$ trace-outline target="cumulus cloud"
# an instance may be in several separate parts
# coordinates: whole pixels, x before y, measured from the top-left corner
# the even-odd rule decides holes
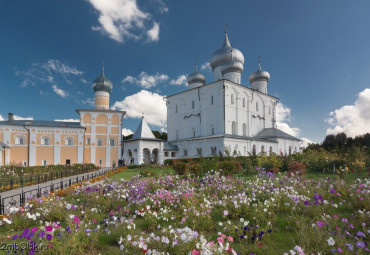
[[[175,79],[170,80],[170,84],[173,85],[186,85],[187,81],[187,79],[186,75],[180,75]]]
[[[1,116],[3,115],[0,115],[0,116],[0,121],[6,120]]]
[[[60,122],[78,122],[81,120],[77,119],[56,119],[53,121]]]
[[[147,31],[148,41],[151,42],[158,41],[159,39],[159,34],[160,30],[159,23],[155,22],[154,21],[153,27],[149,30]]]
[[[150,40],[151,41],[157,41],[159,38],[159,23],[154,21],[150,22],[153,18],[151,14],[140,9],[136,0],[88,0],[98,12],[99,16],[98,20],[101,25],[92,27],[93,31],[99,31],[107,35],[112,39],[118,42],[124,42],[129,39],[139,40],[145,32]],[[167,6],[161,1],[154,1],[152,7],[157,8],[162,14],[168,11]],[[152,28],[148,28],[148,23],[154,24]]]
[[[63,98],[65,98],[68,94],[67,92],[57,87],[58,86],[54,84],[53,86],[52,84],[52,88],[55,93]]]
[[[298,128],[294,128],[289,126],[286,122],[290,122],[292,117],[291,116],[291,109],[285,106],[282,103],[278,102],[276,108],[276,122],[277,128],[291,135],[296,137],[299,135],[300,131],[300,129]]]
[[[208,71],[212,71],[211,67],[209,62],[207,62],[201,65],[201,70],[202,70],[205,71],[203,70]]]
[[[33,120],[34,118],[30,116],[26,117],[22,117],[17,115],[14,115],[14,120]]]
[[[158,72],[154,75],[149,75],[145,72],[141,72],[137,77],[130,76],[126,76],[122,81],[122,83],[126,83],[127,82],[131,84],[135,84],[140,86],[143,88],[148,89],[155,86],[160,83],[167,81],[169,79],[168,75],[164,74],[159,74]]]
[[[126,97],[124,100],[115,102],[113,106],[112,105],[112,110],[119,110],[126,111],[126,117],[133,118],[141,118],[144,112],[145,119],[148,123],[160,127],[166,127],[167,110],[165,102],[163,99],[164,96],[144,90],[141,91],[133,95]]]
[[[301,138],[302,142],[301,147],[305,148],[310,144],[316,144],[316,142],[314,142],[307,138]]]
[[[129,136],[127,135],[133,134],[132,130],[124,128],[122,130],[122,135],[125,136]]]
[[[352,137],[370,132],[370,89],[366,87],[366,89],[359,93],[357,99],[353,105],[346,105],[340,108],[335,110],[334,112],[330,112],[329,117],[326,121],[332,128],[327,129],[327,134],[337,134],[343,132],[347,134],[347,136]]]

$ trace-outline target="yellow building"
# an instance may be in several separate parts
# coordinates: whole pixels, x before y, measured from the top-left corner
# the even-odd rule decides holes
[[[109,110],[109,97],[113,87],[112,83],[106,78],[103,67],[101,75],[93,81],[93,87],[95,94],[95,109],[79,109],[75,111],[80,115],[80,122],[65,122],[49,121],[27,120],[15,120],[12,113],[8,113],[8,120],[0,121],[0,165],[12,164],[20,164],[27,166],[58,164],[93,163],[98,166],[109,167],[118,164],[118,160],[121,159],[121,153],[122,137],[121,133],[122,127],[122,122],[125,112]]]

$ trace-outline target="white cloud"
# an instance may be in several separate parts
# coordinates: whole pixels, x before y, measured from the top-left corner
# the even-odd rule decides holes
[[[300,131],[300,129],[298,128],[294,128],[289,126],[286,122],[290,122],[292,117],[291,116],[291,109],[285,106],[282,103],[278,102],[276,108],[276,122],[277,128],[291,135],[296,137],[299,135]]]
[[[17,115],[14,115],[14,120],[33,120],[34,118],[30,116],[26,117],[22,117]]]
[[[307,138],[301,138],[302,142],[301,147],[305,148],[310,144],[316,144],[316,142],[314,142]]]
[[[132,130],[124,128],[122,130],[122,135],[125,136],[129,136],[127,135],[133,134]]]
[[[52,88],[55,93],[63,98],[65,98],[68,94],[67,92],[57,87],[58,86],[54,84],[53,86],[52,84]]]
[[[87,98],[84,100],[82,100],[82,103],[87,105],[94,106],[94,102],[95,103],[93,98]]]
[[[42,67],[47,70],[51,73],[53,71],[62,74],[83,75],[83,72],[74,67],[72,67],[62,63],[58,60],[51,59],[47,61],[49,62],[43,64]],[[48,76],[49,83],[54,81],[53,76]]]
[[[149,30],[147,31],[148,41],[151,42],[158,41],[159,39],[159,34],[160,30],[159,23],[155,22],[154,21],[153,27]]]
[[[211,67],[209,63],[210,62],[207,62],[201,65],[201,70],[210,71],[212,71]]]
[[[136,84],[144,88],[148,89],[155,86],[159,83],[161,83],[166,81],[169,79],[168,75],[164,74],[159,74],[158,72],[154,75],[149,75],[145,72],[141,72],[139,76],[137,77],[130,76],[126,76],[122,81],[122,83],[123,83],[127,82],[131,84]]]
[[[366,87],[366,89],[359,93],[357,99],[353,105],[346,105],[340,108],[335,110],[334,112],[330,112],[329,117],[326,121],[332,127],[327,130],[327,134],[337,134],[342,132],[346,133],[350,137],[354,137],[357,135],[361,135],[370,132],[370,89]]]
[[[144,90],[141,91],[133,95],[126,97],[124,100],[115,102],[111,108],[114,110],[119,110],[126,111],[126,117],[133,118],[141,118],[144,112],[145,119],[148,123],[160,127],[166,127],[167,110],[165,102],[163,99],[164,96]]]
[[[146,32],[151,42],[159,40],[159,24],[153,20],[154,25],[151,29],[147,27],[150,20],[151,22],[153,16],[150,13],[140,10],[136,0],[88,0],[99,13],[99,17],[98,19],[100,26],[91,27],[95,31],[100,31],[105,34],[106,34],[112,39],[118,42],[124,42],[129,39],[139,40],[145,32]],[[164,13],[168,11],[167,6],[161,1],[154,1],[153,6],[150,7],[159,8],[160,13]]]
[[[81,120],[77,119],[56,119],[53,121],[60,122],[78,122]]]
[[[186,75],[180,75],[176,78],[178,79],[174,79],[170,80],[170,84],[173,85],[186,85],[187,79]]]
[[[0,115],[0,116],[0,121],[6,120],[1,116],[3,115]]]

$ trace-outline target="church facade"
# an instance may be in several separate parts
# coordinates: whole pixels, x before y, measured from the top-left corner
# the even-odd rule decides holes
[[[167,111],[168,142],[178,148],[178,158],[210,156],[229,151],[232,155],[233,151],[238,155],[246,156],[253,152],[262,153],[290,154],[299,151],[301,140],[286,133],[276,128],[276,106],[279,99],[267,93],[270,76],[267,71],[263,71],[259,59],[257,71],[252,73],[249,78],[251,88],[241,84],[241,74],[243,70],[244,56],[240,51],[232,47],[226,31],[224,42],[221,48],[215,52],[209,62],[214,74],[214,81],[207,84],[205,76],[197,71],[197,66],[195,72],[189,75],[187,80],[188,90],[166,97]]]

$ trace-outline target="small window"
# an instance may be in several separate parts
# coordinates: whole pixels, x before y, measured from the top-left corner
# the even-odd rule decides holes
[[[193,127],[192,131],[193,129],[193,137],[195,137],[195,133],[196,135],[195,130]]]
[[[102,165],[102,159],[99,159],[99,165]]]
[[[202,156],[202,148],[197,148],[197,154],[198,156]]]
[[[270,146],[269,153],[269,155],[272,155],[273,150],[272,147],[273,146]]]
[[[115,146],[115,139],[110,139],[110,146]]]
[[[73,145],[73,139],[71,138],[67,138],[66,141],[66,145]]]
[[[171,152],[171,157],[176,157],[176,152]]]
[[[168,152],[164,152],[164,157],[168,157]]]
[[[23,161],[23,166],[27,166],[27,161]]]
[[[183,156],[187,156],[188,152],[187,154],[187,149],[184,149],[183,152]]]
[[[42,160],[42,165],[45,166],[47,165],[47,160]]]
[[[179,138],[178,131],[176,129],[176,140],[180,139]]]
[[[256,153],[256,146],[254,144],[252,147],[252,152],[254,156]]]
[[[269,106],[269,114],[271,114],[271,106]]]
[[[49,138],[44,137],[44,138],[41,139],[41,144],[44,145],[49,145],[50,143],[50,142]]]
[[[258,102],[256,102],[256,111],[259,111]]]
[[[192,101],[192,109],[196,108],[195,107],[195,103],[196,102]]]
[[[91,138],[86,138],[86,145],[90,145],[91,143]]]
[[[215,133],[214,131],[214,127],[212,127],[211,130],[211,134],[214,135]]]
[[[211,105],[212,105],[214,101],[213,100],[213,94],[211,97]]]
[[[100,138],[98,139],[97,140],[97,146],[102,146],[103,144],[103,142],[101,138]]]
[[[243,107],[245,107],[245,98],[243,98]]]
[[[175,113],[179,112],[178,111],[178,107],[179,106],[175,105]]]
[[[234,104],[234,95],[231,95],[231,104]]]

